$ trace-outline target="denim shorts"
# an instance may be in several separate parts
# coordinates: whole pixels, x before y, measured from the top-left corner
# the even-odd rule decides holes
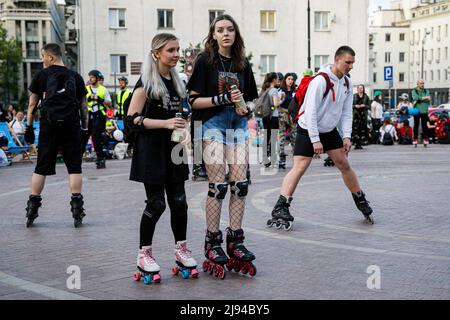
[[[203,140],[209,140],[219,142],[225,145],[240,145],[245,143],[249,138],[249,131],[247,119],[245,116],[239,116],[236,112],[234,107],[226,107],[225,109],[202,124],[202,135],[196,135],[197,137],[201,136]]]

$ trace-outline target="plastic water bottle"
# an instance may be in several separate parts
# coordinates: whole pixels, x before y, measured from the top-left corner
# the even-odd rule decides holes
[[[243,97],[242,95],[238,103],[235,103],[236,107],[236,109],[242,110],[244,112],[248,112],[247,104],[246,103]],[[239,90],[238,89],[237,85],[232,85],[231,88],[232,91],[237,90]]]
[[[175,129],[172,134],[171,140],[176,143],[180,143],[183,141],[184,137],[184,130],[182,129]],[[178,112],[180,113],[176,113],[176,118],[178,119],[182,119],[182,113]]]

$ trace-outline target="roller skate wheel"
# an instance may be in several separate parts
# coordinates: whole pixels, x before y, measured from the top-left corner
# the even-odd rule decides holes
[[[139,272],[135,272],[133,276],[134,281],[139,282],[141,278],[141,274]]]
[[[184,269],[183,271],[182,269],[181,275],[183,279],[189,279],[190,274],[188,269]]]
[[[290,220],[288,223],[287,221],[287,225],[286,223],[283,227],[285,231],[290,231],[292,229],[293,225],[293,224]]]
[[[152,283],[152,276],[150,275],[145,275],[143,279],[145,285],[148,285]]]
[[[177,267],[173,267],[171,271],[171,272],[173,276],[177,276],[179,272],[179,268]]]
[[[195,279],[199,277],[199,271],[197,269],[193,269],[191,272],[192,279],[193,278]]]
[[[202,266],[203,272],[206,272],[204,273],[208,272],[209,268],[209,264],[208,261],[204,261]]]
[[[159,274],[155,274],[154,276],[153,274],[153,281],[156,283],[160,283],[161,281],[161,276]]]
[[[237,274],[238,273],[241,271],[241,264],[240,262],[236,260],[236,262],[234,264],[234,270]]]
[[[279,230],[281,229],[282,225],[280,222],[277,222],[275,226],[276,229]]]
[[[224,280],[226,276],[226,272],[225,269],[222,268],[219,273],[219,278],[222,280]]]
[[[225,265],[225,267],[227,271],[231,271],[233,268],[233,264],[229,262]]]
[[[268,220],[267,222],[267,226],[268,228],[272,228],[274,225],[274,224],[273,220]]]
[[[256,276],[257,272],[257,269],[256,268],[252,263],[249,270],[249,275],[252,277]]]
[[[241,272],[244,276],[245,275],[249,273],[249,267],[247,263],[245,263],[241,268]]]

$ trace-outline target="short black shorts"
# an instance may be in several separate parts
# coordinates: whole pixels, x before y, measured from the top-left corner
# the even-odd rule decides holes
[[[58,153],[61,151],[66,166],[69,174],[82,174],[82,158],[81,131],[80,126],[74,125],[68,125],[61,127],[51,127],[41,120],[40,134],[39,132],[38,156],[37,163],[35,170],[36,175],[49,176],[57,174],[55,170]]]
[[[297,126],[297,134],[295,146],[294,151],[294,156],[302,156],[312,158],[314,155],[314,149],[307,130],[303,129],[299,126]],[[320,140],[323,146],[325,152],[344,148],[343,147],[343,141],[337,129],[336,129],[331,132],[327,133],[319,134]]]

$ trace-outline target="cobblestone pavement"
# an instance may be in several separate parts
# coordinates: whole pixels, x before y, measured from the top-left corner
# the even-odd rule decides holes
[[[351,162],[374,209],[375,226],[365,224],[336,168],[324,168],[322,160],[315,160],[296,193],[292,211],[296,219],[293,231],[287,232],[266,228],[266,222],[277,199],[284,172],[271,171],[262,175],[258,165],[252,168],[252,183],[244,224],[247,247],[255,253],[258,275],[254,278],[229,273],[224,281],[215,279],[202,272],[198,280],[184,280],[180,277],[172,277],[170,270],[174,264],[173,245],[169,214],[165,213],[157,227],[154,240],[154,253],[162,269],[162,284],[148,286],[133,281],[138,243],[140,218],[145,204],[143,185],[128,181],[130,161],[110,161],[106,170],[97,171],[93,163],[84,163],[84,191],[87,213],[83,229],[74,229],[70,211],[67,175],[63,166],[58,166],[57,176],[48,178],[43,195],[43,206],[33,228],[25,229],[25,209],[33,166],[29,164],[18,164],[0,171],[0,299],[162,299],[224,300],[371,299],[450,299],[450,220],[448,199],[450,190],[450,147],[432,145],[429,149],[398,146],[390,147],[372,146],[350,155]],[[205,224],[204,212],[207,184],[189,181],[186,186],[189,206],[188,242],[197,260],[202,262]],[[72,265],[80,268],[81,289],[71,290],[67,287]],[[227,228],[228,210],[225,200],[221,229]],[[369,289],[368,284],[380,285],[379,289]]]

